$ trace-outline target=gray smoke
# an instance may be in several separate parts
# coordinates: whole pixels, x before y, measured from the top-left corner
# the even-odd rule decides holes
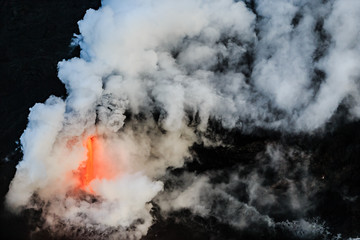
[[[168,188],[157,196],[154,201],[162,208],[164,218],[169,213],[189,208],[194,214],[207,217],[211,216],[238,229],[243,229],[260,225],[270,229],[286,223],[274,221],[271,216],[274,212],[287,217],[304,220],[307,212],[313,207],[309,201],[317,191],[321,183],[309,174],[309,155],[297,149],[284,147],[276,144],[268,144],[264,153],[258,154],[254,162],[242,165],[238,168],[227,172],[223,170],[215,172],[208,172],[202,175],[198,175],[186,173],[179,177],[171,176],[166,180]],[[222,182],[215,182],[220,176],[226,176]],[[271,179],[266,175],[272,174]]]

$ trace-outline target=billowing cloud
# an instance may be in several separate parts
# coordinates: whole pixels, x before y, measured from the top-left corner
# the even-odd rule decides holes
[[[164,187],[164,183],[173,177],[168,169],[181,167],[194,156],[189,149],[196,143],[222,145],[207,134],[209,119],[218,122],[226,129],[241,129],[248,134],[255,128],[275,130],[285,133],[311,133],[322,128],[332,117],[340,106],[345,106],[349,120],[359,118],[359,28],[360,6],[357,0],[316,1],[304,0],[255,1],[252,10],[248,6],[250,1],[214,0],[155,1],[147,0],[103,0],[99,10],[89,9],[79,24],[80,33],[73,41],[81,47],[80,57],[62,61],[58,64],[60,80],[65,84],[68,95],[66,99],[51,97],[43,104],[37,104],[31,109],[28,126],[21,138],[23,156],[6,198],[7,207],[15,212],[30,208],[41,209],[44,226],[59,234],[59,229],[66,228],[69,235],[78,234],[75,229],[85,229],[89,238],[100,232],[103,237],[118,237],[138,239],[146,234],[153,221],[150,211],[154,200],[160,207],[163,214],[185,208],[204,217],[211,216],[236,228],[243,229],[253,224],[290,229],[295,226],[311,227],[316,225],[321,230],[322,224],[312,224],[302,218],[311,207],[310,198],[316,190],[312,188],[314,180],[307,171],[308,158],[306,154],[295,161],[291,150],[269,145],[265,153],[257,159],[256,170],[245,173],[240,166],[231,176],[231,183],[211,183],[211,172],[198,176],[191,173],[184,174],[180,183],[173,192]],[[272,210],[281,214],[280,202],[287,207],[281,210],[291,215],[299,221],[278,223],[271,216]],[[242,200],[231,194],[241,183],[245,192]],[[273,185],[266,183],[265,171],[274,171]],[[221,209],[216,201],[225,202],[229,209]],[[88,139],[94,139],[93,146],[87,146]],[[296,167],[289,167],[292,160]]]

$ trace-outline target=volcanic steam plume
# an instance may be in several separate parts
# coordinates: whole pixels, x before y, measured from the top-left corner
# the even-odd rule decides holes
[[[224,141],[224,134],[233,131],[250,134],[259,129],[279,132],[284,135],[322,133],[326,124],[340,114],[351,122],[360,118],[360,40],[360,0],[333,0],[323,1],[301,0],[250,1],[216,0],[103,0],[99,10],[89,9],[82,20],[78,22],[80,34],[74,36],[72,45],[81,47],[80,57],[61,61],[58,65],[58,77],[66,85],[67,99],[52,96],[44,103],[35,104],[31,109],[28,125],[21,138],[23,156],[6,197],[6,204],[11,211],[18,213],[26,209],[32,209],[40,212],[39,228],[48,230],[56,236],[93,239],[141,239],[156,220],[156,214],[165,218],[177,211],[184,209],[205,219],[210,217],[235,229],[265,229],[270,232],[275,229],[285,229],[302,238],[315,238],[329,234],[321,222],[306,220],[307,212],[313,209],[312,200],[320,183],[309,172],[310,152],[270,142],[252,161],[243,162],[241,158],[231,170],[187,171],[187,164],[197,159],[198,154],[193,146],[232,148],[231,144]],[[216,133],[214,125],[224,130]],[[181,173],[174,173],[174,169],[182,169]]]

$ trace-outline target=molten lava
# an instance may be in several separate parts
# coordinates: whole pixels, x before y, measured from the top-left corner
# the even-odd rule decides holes
[[[95,156],[95,144],[96,138],[93,136],[87,138],[85,144],[87,151],[87,159],[81,163],[80,168],[79,166],[80,182],[80,188],[84,190],[89,190],[89,183],[96,177],[95,174],[94,166]],[[90,191],[92,192],[91,188]]]
[[[85,185],[88,185],[94,178],[94,155],[93,142],[95,137],[91,137],[87,139],[86,143],[86,147],[88,151],[87,153],[86,168],[85,181]]]
[[[90,186],[92,181],[96,179],[112,179],[120,174],[121,174],[121,170],[115,162],[109,157],[108,150],[106,150],[106,145],[103,138],[99,136],[91,136],[85,139],[83,144],[87,151],[86,158],[80,164],[80,165],[75,173],[79,183],[78,188],[82,190],[90,193],[94,193],[93,189]]]

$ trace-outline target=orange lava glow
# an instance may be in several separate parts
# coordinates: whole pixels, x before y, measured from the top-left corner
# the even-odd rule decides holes
[[[86,143],[86,147],[88,151],[87,153],[86,168],[86,172],[84,178],[84,185],[88,186],[87,185],[94,179],[94,154],[93,143],[95,139],[95,137],[91,137],[87,139]]]
[[[92,136],[87,138],[84,145],[86,146],[87,152],[87,159],[81,163],[80,168],[79,166],[80,182],[80,188],[84,190],[90,190],[91,193],[92,191],[89,187],[89,183],[95,178],[94,169],[94,159],[95,153],[94,155],[95,147],[95,142],[96,140],[94,136]]]
[[[79,180],[79,189],[94,194],[94,192],[90,185],[91,182],[96,179],[111,179],[120,174],[119,170],[111,159],[106,152],[104,139],[98,136],[91,136],[85,139],[83,144],[86,148],[87,152],[85,160],[81,162],[76,173],[77,177]]]

